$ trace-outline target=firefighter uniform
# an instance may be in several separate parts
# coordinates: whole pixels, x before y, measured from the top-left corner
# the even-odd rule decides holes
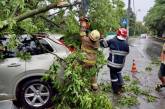
[[[163,48],[161,54],[161,62],[159,74],[159,78],[164,77],[165,77],[165,44],[164,42]]]
[[[81,37],[81,42],[82,42],[81,46],[81,50],[85,56],[85,57],[84,61],[83,59],[84,67],[88,69],[92,68],[96,64],[97,50],[99,46],[100,33],[96,30],[94,30],[88,34],[85,33],[87,32],[81,31],[80,35]],[[96,77],[95,74],[91,79],[91,83],[92,89],[97,90],[98,88]]]
[[[161,62],[160,69],[158,73],[158,76],[161,82],[161,84],[157,84],[156,88],[154,88],[158,91],[163,87],[165,87],[165,44],[164,42],[163,48],[161,54],[161,58],[160,56]]]
[[[103,39],[101,40],[100,41],[101,46],[106,48],[107,46],[109,49],[108,66],[110,69],[110,75],[112,87],[113,92],[119,94],[117,93],[121,90],[123,83],[123,79],[121,73],[122,68],[123,68],[125,63],[125,59],[127,55],[129,52],[129,47],[126,41],[127,36],[127,32],[126,29],[122,28],[117,31],[117,36],[115,38],[108,40],[107,41]]]

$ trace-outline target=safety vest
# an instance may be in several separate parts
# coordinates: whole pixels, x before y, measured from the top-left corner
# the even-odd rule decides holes
[[[101,46],[107,48],[108,46],[109,50],[108,65],[108,66],[116,68],[122,69],[125,63],[125,59],[129,52],[129,47],[126,41],[124,41],[120,40],[115,37],[115,38],[108,40],[107,41],[103,39],[100,41]]]
[[[165,64],[165,45],[164,43],[163,48],[161,54],[160,60],[161,58],[161,63]]]
[[[81,39],[82,43],[81,46],[81,50],[85,55],[85,59],[82,61],[86,64],[92,66],[96,64],[96,60],[97,50],[99,46],[99,42],[98,41],[96,42],[91,41],[89,37],[85,36],[84,35]]]

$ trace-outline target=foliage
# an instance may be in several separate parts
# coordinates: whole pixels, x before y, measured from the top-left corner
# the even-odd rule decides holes
[[[133,80],[133,79],[128,76],[130,75],[125,75],[125,77],[130,79],[130,81],[126,81],[125,85],[124,86],[124,94],[121,95],[121,98],[120,96],[117,102],[117,105],[122,106],[128,107],[133,106],[139,103],[138,97],[143,96],[145,97],[148,102],[153,102],[158,98],[150,94],[150,92],[146,90],[141,87],[140,86],[138,81],[137,80]]]
[[[165,13],[164,14],[165,10],[165,1],[163,0],[155,0],[155,4],[149,11],[147,15],[144,20],[145,20],[145,24],[150,30],[151,28],[151,31],[155,34],[157,34],[157,36],[161,37],[162,35],[165,31],[165,17],[164,19]]]
[[[23,60],[25,61],[29,61],[27,60],[31,59],[31,54],[27,52],[19,52],[17,53],[17,57],[18,57]]]
[[[116,31],[117,28],[120,27],[120,21],[124,14],[124,4],[122,0],[98,0],[100,1],[96,0],[90,0],[90,4],[89,15],[91,24],[93,29],[97,29],[102,33],[104,33],[110,31]]]
[[[160,65],[161,62],[159,58],[152,58],[151,62],[152,60],[151,64],[158,65]]]
[[[129,75],[124,75],[123,78],[125,81],[130,81],[131,80]]]
[[[155,102],[158,98],[155,96],[149,94],[149,91],[142,91],[141,94],[142,92],[142,96],[143,94],[146,98],[148,102]]]
[[[111,91],[112,89],[111,84],[109,83],[101,83],[100,85],[100,89],[104,92],[106,93],[111,92],[113,91]]]
[[[148,66],[144,69],[147,71],[151,72],[152,71],[152,67],[150,66]]]
[[[139,86],[131,84],[129,85],[125,85],[124,87],[125,91],[134,93],[136,95],[140,95],[141,94],[141,90]]]
[[[140,34],[143,34],[148,32],[148,28],[141,22],[135,22],[134,32],[133,35],[140,36]]]
[[[66,29],[65,34],[68,36],[75,34],[79,34],[80,27],[78,23],[75,18],[75,13],[71,12],[70,12],[66,19],[67,23],[66,21],[66,28],[65,26]]]
[[[130,9],[129,16],[129,27],[130,25],[129,30],[129,35],[132,36],[139,36],[140,34],[147,33],[148,32],[148,28],[141,22],[136,21],[136,14],[131,10],[133,9]]]
[[[145,97],[147,97],[147,101],[150,102],[155,102],[157,98],[157,97],[149,95],[147,96]]]
[[[97,94],[93,93],[90,89],[90,80],[91,76],[95,75],[97,70],[99,70],[97,66],[89,70],[85,69],[83,69],[83,67],[81,64],[84,57],[82,53],[81,55],[81,52],[75,52],[65,59],[65,61],[67,65],[67,67],[65,67],[64,76],[62,81],[59,80],[58,72],[57,72],[59,67],[60,69],[60,63],[57,67],[57,63],[55,63],[51,66],[49,71],[46,73],[49,74],[45,76],[44,79],[53,81],[53,86],[58,90],[61,100],[60,98],[60,102],[55,102],[57,106],[57,109],[66,108],[70,108],[89,109],[100,109],[102,108],[107,109],[111,109],[112,107],[111,103],[107,95],[101,92],[97,92]],[[98,59],[105,59],[101,57],[102,55],[97,56],[101,58]],[[98,62],[104,62],[104,60],[98,60]],[[100,64],[101,63],[97,64],[100,65]]]
[[[130,106],[134,106],[134,105],[139,103],[137,97],[135,96],[122,96],[120,100],[119,99],[119,103],[123,106],[130,107]]]

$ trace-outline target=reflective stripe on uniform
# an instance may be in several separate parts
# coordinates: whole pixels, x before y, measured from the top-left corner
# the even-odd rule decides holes
[[[119,80],[117,79],[111,79],[112,82],[117,82]]]
[[[121,68],[125,65],[124,64],[120,64],[114,63],[110,61],[108,61],[108,65],[116,68]]]
[[[112,54],[112,61],[114,64],[114,58],[115,60],[114,53],[111,51],[113,50],[110,50],[110,54]]]
[[[86,36],[86,32],[80,32],[80,36]]]
[[[94,60],[84,60],[82,61],[88,64],[91,64],[92,65],[96,63],[96,61]]]
[[[88,53],[96,53],[96,51],[91,49],[86,48],[82,46],[81,49],[82,50]]]
[[[104,47],[108,47],[108,44],[106,40],[103,39],[99,40],[104,42],[102,43]]]
[[[161,58],[161,63],[165,64],[165,55],[162,51],[161,55],[160,60]]]
[[[118,55],[125,56],[129,53],[124,51],[111,50],[111,53],[115,54],[113,55]]]

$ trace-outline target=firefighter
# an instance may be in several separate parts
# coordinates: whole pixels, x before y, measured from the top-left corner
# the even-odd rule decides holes
[[[85,34],[87,34],[91,32],[91,26],[88,18],[86,17],[82,17],[78,20],[80,21],[81,30],[79,30],[87,33]]]
[[[117,36],[112,39],[108,40],[104,40],[103,37],[100,41],[101,46],[106,48],[107,46],[109,49],[108,66],[110,70],[110,75],[112,87],[113,93],[118,94],[120,94],[123,84],[123,79],[121,73],[122,68],[123,68],[125,63],[125,59],[129,52],[129,46],[126,40],[127,38],[127,30],[125,28],[121,28],[117,30]]]
[[[158,90],[159,92],[160,88],[165,87],[165,44],[164,42],[163,48],[161,54],[161,62],[160,69],[158,73],[158,76],[161,82],[161,84],[158,84],[156,87],[157,92]]]
[[[86,32],[88,28],[84,27],[86,26],[86,24],[84,25],[85,22],[81,23],[80,21],[81,28],[80,32],[81,44],[81,50],[84,54],[85,55],[85,59],[83,60],[83,64],[84,68],[89,69],[90,69],[95,66],[96,62],[96,56],[97,50],[99,46],[99,43],[100,35],[99,31],[95,30],[92,31],[88,33]],[[96,77],[96,76],[95,74],[92,78],[91,76],[91,87],[93,90],[97,90],[98,88]]]

